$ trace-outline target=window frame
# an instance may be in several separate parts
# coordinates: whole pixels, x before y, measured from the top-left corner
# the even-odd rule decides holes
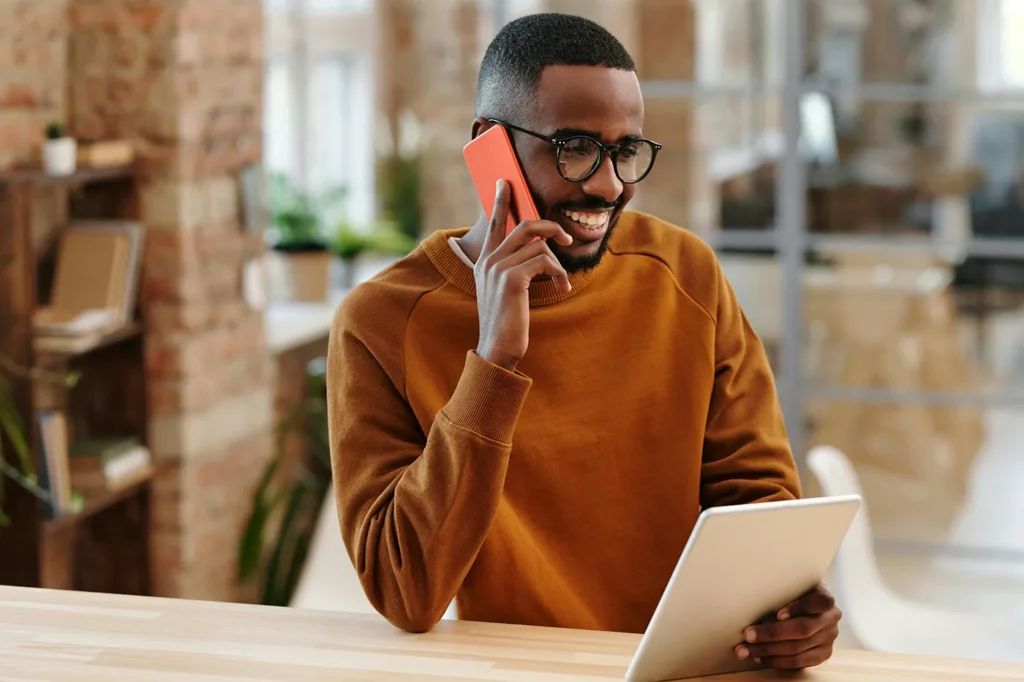
[[[294,168],[288,173],[293,184],[299,191],[316,192],[326,188],[314,186],[316,156],[323,151],[315,134],[316,118],[315,66],[320,60],[335,59],[350,63],[347,72],[350,85],[355,82],[362,84],[361,94],[352,98],[354,111],[363,108],[351,117],[354,121],[366,124],[367,129],[351,135],[360,151],[352,163],[363,167],[365,175],[357,184],[357,192],[350,195],[345,204],[345,214],[357,229],[369,228],[376,216],[375,153],[377,99],[376,70],[377,17],[374,0],[341,0],[336,10],[313,9],[314,0],[265,0],[265,73],[269,74],[270,66],[283,62],[289,66],[291,81],[291,106],[295,130],[287,132],[296,148]],[[264,131],[265,148],[271,148],[269,137],[275,134],[267,125]]]

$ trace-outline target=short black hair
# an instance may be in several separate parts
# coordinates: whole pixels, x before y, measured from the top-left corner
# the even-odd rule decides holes
[[[532,102],[543,71],[547,66],[560,65],[598,66],[635,72],[635,62],[619,40],[596,22],[577,16],[559,13],[539,13],[522,17],[509,22],[499,31],[486,50],[479,73],[476,100],[476,116],[497,119],[508,119],[526,103]]]

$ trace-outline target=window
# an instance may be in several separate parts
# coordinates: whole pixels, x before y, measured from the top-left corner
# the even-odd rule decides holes
[[[339,186],[348,189],[343,214],[357,227],[368,227],[375,215],[374,175],[373,0],[265,0],[267,53],[264,117],[265,163],[268,172],[285,174],[297,188],[316,194]]]
[[[981,2],[978,29],[978,80],[981,87],[987,90],[999,90],[1024,88],[1024,44],[1020,39],[1024,26],[1024,0],[978,0]]]
[[[1002,52],[1001,68],[1003,82],[1012,87],[1024,87],[1024,43],[1020,40],[1024,32],[1024,0],[1002,0],[1001,5],[1000,30],[1000,44]]]

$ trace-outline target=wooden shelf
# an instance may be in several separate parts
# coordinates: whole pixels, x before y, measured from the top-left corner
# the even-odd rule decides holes
[[[135,337],[142,333],[142,325],[138,322],[133,322],[114,330],[101,334],[82,336],[61,336],[55,335],[45,336],[39,335],[34,337],[33,344],[36,353],[57,357],[73,357],[83,355],[97,349],[112,345],[127,339]]]
[[[103,333],[72,337],[36,334],[33,323],[41,299],[47,299],[47,287],[39,287],[39,280],[50,281],[55,264],[47,251],[55,242],[49,237],[76,220],[137,221],[140,204],[137,165],[103,168],[82,167],[69,176],[52,176],[35,167],[0,173],[0,353],[21,366],[59,372],[73,364],[85,379],[72,387],[53,381],[37,381],[33,375],[8,375],[14,405],[28,427],[35,427],[42,411],[65,414],[68,441],[108,434],[133,435],[145,443],[148,413],[142,324],[136,322]],[[3,509],[15,520],[0,536],[0,583],[98,591],[146,593],[150,588],[151,564],[148,550],[149,510],[153,474],[147,471],[121,489],[85,499],[82,510],[47,520],[39,500],[16,486],[8,486]],[[24,435],[39,471],[45,454],[38,428],[26,428]],[[14,450],[5,446],[0,456],[10,459]],[[60,205],[41,210],[41,205]]]
[[[140,476],[137,480],[122,488],[108,492],[98,497],[86,498],[83,508],[78,512],[66,514],[44,522],[44,531],[53,532],[81,522],[125,500],[138,494],[149,487],[154,475],[152,468],[144,474]]]
[[[75,173],[65,176],[53,176],[40,169],[23,169],[0,173],[0,184],[13,183],[56,186],[65,185],[73,185],[132,178],[135,174],[134,166],[119,166],[106,168],[79,168]]]

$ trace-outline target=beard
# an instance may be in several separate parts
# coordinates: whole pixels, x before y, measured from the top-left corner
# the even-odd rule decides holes
[[[597,268],[609,248],[609,242],[617,226],[619,215],[617,213],[602,239],[596,252],[590,255],[580,256],[569,254],[553,249],[555,255],[560,264],[568,274],[578,274]]]

